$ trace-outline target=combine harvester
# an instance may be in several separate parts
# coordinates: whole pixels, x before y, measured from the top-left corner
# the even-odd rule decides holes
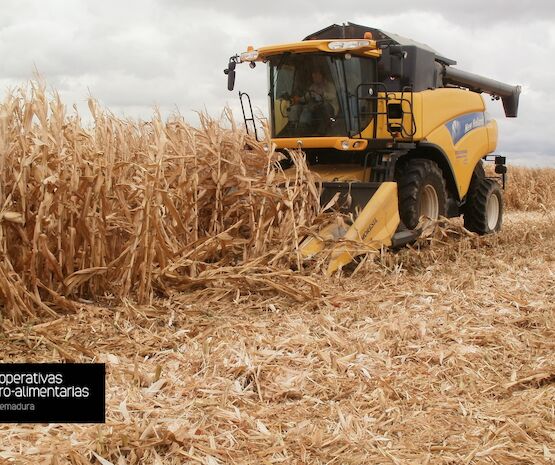
[[[286,156],[282,164],[287,174],[288,149],[303,149],[309,166],[321,179],[321,206],[327,205],[335,199],[343,211],[351,213],[352,223],[346,227],[333,223],[321,230],[318,235],[305,238],[301,246],[301,254],[308,259],[322,251],[327,241],[342,240],[342,244],[333,251],[327,272],[332,273],[351,261],[354,257],[373,248],[401,246],[416,239],[421,216],[434,220],[441,216],[452,217],[464,215],[465,228],[480,234],[496,232],[501,228],[506,157],[492,154],[497,144],[497,123],[488,116],[481,93],[488,93],[495,99],[501,99],[507,117],[517,117],[520,87],[509,85],[454,68],[456,62],[440,55],[428,46],[378,29],[348,23],[341,26],[333,25],[310,35],[300,42],[253,48],[232,57],[226,70],[229,91],[234,89],[236,64],[247,62],[254,68],[257,61],[268,65],[271,142]],[[249,95],[239,92],[247,130],[251,124],[256,134]],[[494,161],[497,178],[486,177],[482,160]],[[357,242],[366,244],[366,251],[354,246]]]

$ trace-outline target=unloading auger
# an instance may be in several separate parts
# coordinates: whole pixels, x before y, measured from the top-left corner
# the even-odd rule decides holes
[[[506,157],[493,153],[497,145],[497,123],[487,115],[482,93],[488,93],[495,99],[501,99],[506,117],[517,117],[520,88],[453,68],[456,62],[441,55],[426,45],[377,29],[349,23],[342,25],[332,25],[310,35],[300,42],[253,48],[232,57],[226,70],[229,91],[234,89],[236,64],[248,62],[253,68],[257,62],[267,63],[269,74],[270,127],[273,144],[286,155],[288,149],[303,149],[310,169],[319,175],[322,207],[335,197],[342,211],[352,214],[353,221],[346,227],[333,223],[303,241],[300,249],[303,256],[309,258],[324,250],[327,242],[341,240],[341,244],[333,250],[327,273],[331,274],[362,253],[383,247],[400,246],[413,241],[419,234],[417,227],[421,218],[455,217],[463,215],[466,228],[480,234],[496,232],[501,228],[506,167]],[[239,92],[247,130],[254,122],[249,95]],[[494,162],[497,176],[487,177],[482,160]]]

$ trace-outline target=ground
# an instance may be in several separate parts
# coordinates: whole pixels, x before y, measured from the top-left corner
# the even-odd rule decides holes
[[[0,333],[3,361],[101,361],[107,364],[106,425],[0,425],[0,463],[66,464],[134,464],[229,463],[276,464],[555,464],[555,212],[531,213],[519,212],[506,215],[504,230],[497,236],[482,239],[462,234],[454,227],[422,247],[386,253],[374,261],[363,263],[353,275],[325,279],[316,274],[310,277],[318,283],[320,297],[295,299],[289,295],[253,292],[224,283],[139,306],[107,300],[95,305],[85,304],[80,312],[18,326],[4,319]]]

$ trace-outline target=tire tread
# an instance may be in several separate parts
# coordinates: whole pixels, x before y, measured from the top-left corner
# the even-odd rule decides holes
[[[447,194],[446,183],[441,170],[437,164],[431,160],[416,158],[408,161],[400,168],[397,174],[398,186],[399,208],[399,212],[401,219],[407,228],[414,229],[418,223],[419,219],[418,210],[418,199],[419,191],[425,179],[431,177],[437,179],[440,187],[437,193],[440,204],[440,215],[445,215],[445,209]]]
[[[492,233],[500,229],[503,210],[503,201],[499,185],[495,180],[484,178],[475,184],[469,191],[467,202],[465,206],[464,217],[464,227],[470,231],[475,232],[481,235]],[[497,225],[495,229],[491,230],[488,225],[487,210],[487,203],[490,195],[498,195],[500,203],[500,217]]]

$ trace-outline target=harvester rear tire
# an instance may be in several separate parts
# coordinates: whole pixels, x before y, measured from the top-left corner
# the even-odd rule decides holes
[[[434,220],[446,215],[447,194],[445,181],[442,171],[436,163],[427,159],[411,159],[400,167],[397,177],[399,204],[399,212],[401,220],[408,229],[414,229],[418,226],[421,215],[425,215]]]
[[[464,227],[470,231],[483,235],[496,232],[501,229],[503,213],[503,195],[499,183],[492,179],[484,178],[479,181],[469,192],[468,198],[464,208]]]

